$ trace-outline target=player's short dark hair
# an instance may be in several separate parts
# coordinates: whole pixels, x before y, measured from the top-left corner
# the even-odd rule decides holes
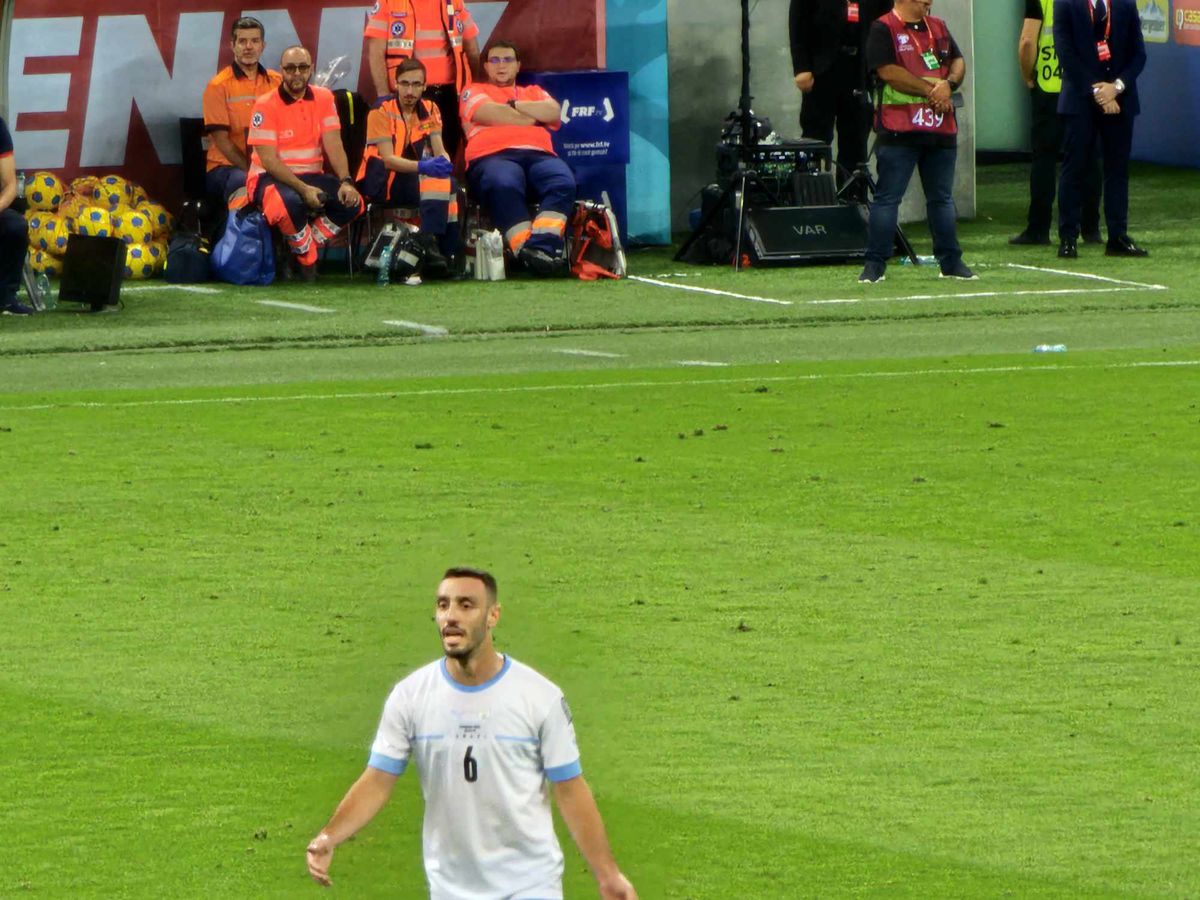
[[[249,16],[243,16],[236,19],[230,29],[230,40],[236,40],[236,33],[241,30],[258,30],[263,40],[265,41],[265,28],[263,24],[259,19]]]
[[[442,578],[473,578],[482,582],[487,590],[489,598],[493,601],[497,600],[498,591],[496,579],[491,573],[481,569],[470,567],[451,567],[445,571]]]
[[[424,80],[427,80],[427,71],[425,65],[419,60],[411,57],[403,60],[394,68],[394,76],[398,79],[401,74],[418,71],[422,74]]]
[[[506,39],[501,38],[492,40],[488,43],[483,54],[485,60],[496,48],[506,48],[512,51],[518,63],[521,59],[521,54],[518,47],[512,42]]]

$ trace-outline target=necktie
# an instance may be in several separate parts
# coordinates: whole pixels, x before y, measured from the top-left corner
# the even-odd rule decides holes
[[[1097,22],[1103,21],[1107,16],[1107,10],[1105,0],[1095,0],[1095,18]]]

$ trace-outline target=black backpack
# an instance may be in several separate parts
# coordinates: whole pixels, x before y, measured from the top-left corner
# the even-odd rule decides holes
[[[177,232],[171,239],[168,248],[164,273],[165,281],[172,283],[197,283],[209,281],[210,276],[210,248],[207,240],[199,234],[188,232]]]

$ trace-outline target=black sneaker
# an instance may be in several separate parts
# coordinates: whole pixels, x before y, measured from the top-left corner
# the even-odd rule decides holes
[[[1050,244],[1050,239],[1048,234],[1035,234],[1025,230],[1011,238],[1007,241],[1011,245],[1031,245],[1042,246]]]
[[[878,283],[886,280],[886,263],[868,260],[859,276],[858,281],[861,283]]]
[[[961,259],[941,268],[940,278],[950,278],[962,280],[978,280],[978,276],[963,263]]]
[[[417,239],[424,252],[424,258],[420,274],[427,279],[447,279],[451,273],[450,261],[442,254],[436,237],[430,234],[418,233]]]
[[[563,277],[570,273],[565,259],[553,256],[537,248],[523,247],[518,254],[518,260],[534,275],[539,278],[552,277]]]
[[[1060,242],[1057,257],[1065,259],[1078,259],[1078,254],[1077,243],[1076,239],[1063,238]]]
[[[7,315],[27,316],[35,314],[36,310],[32,307],[24,304],[14,299],[0,309],[0,313]]]

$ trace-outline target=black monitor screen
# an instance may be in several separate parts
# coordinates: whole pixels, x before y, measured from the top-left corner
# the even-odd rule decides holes
[[[59,288],[59,301],[87,304],[94,309],[119,303],[120,288],[125,266],[125,244],[120,238],[91,236],[72,234],[69,238],[63,264],[63,270]]]

